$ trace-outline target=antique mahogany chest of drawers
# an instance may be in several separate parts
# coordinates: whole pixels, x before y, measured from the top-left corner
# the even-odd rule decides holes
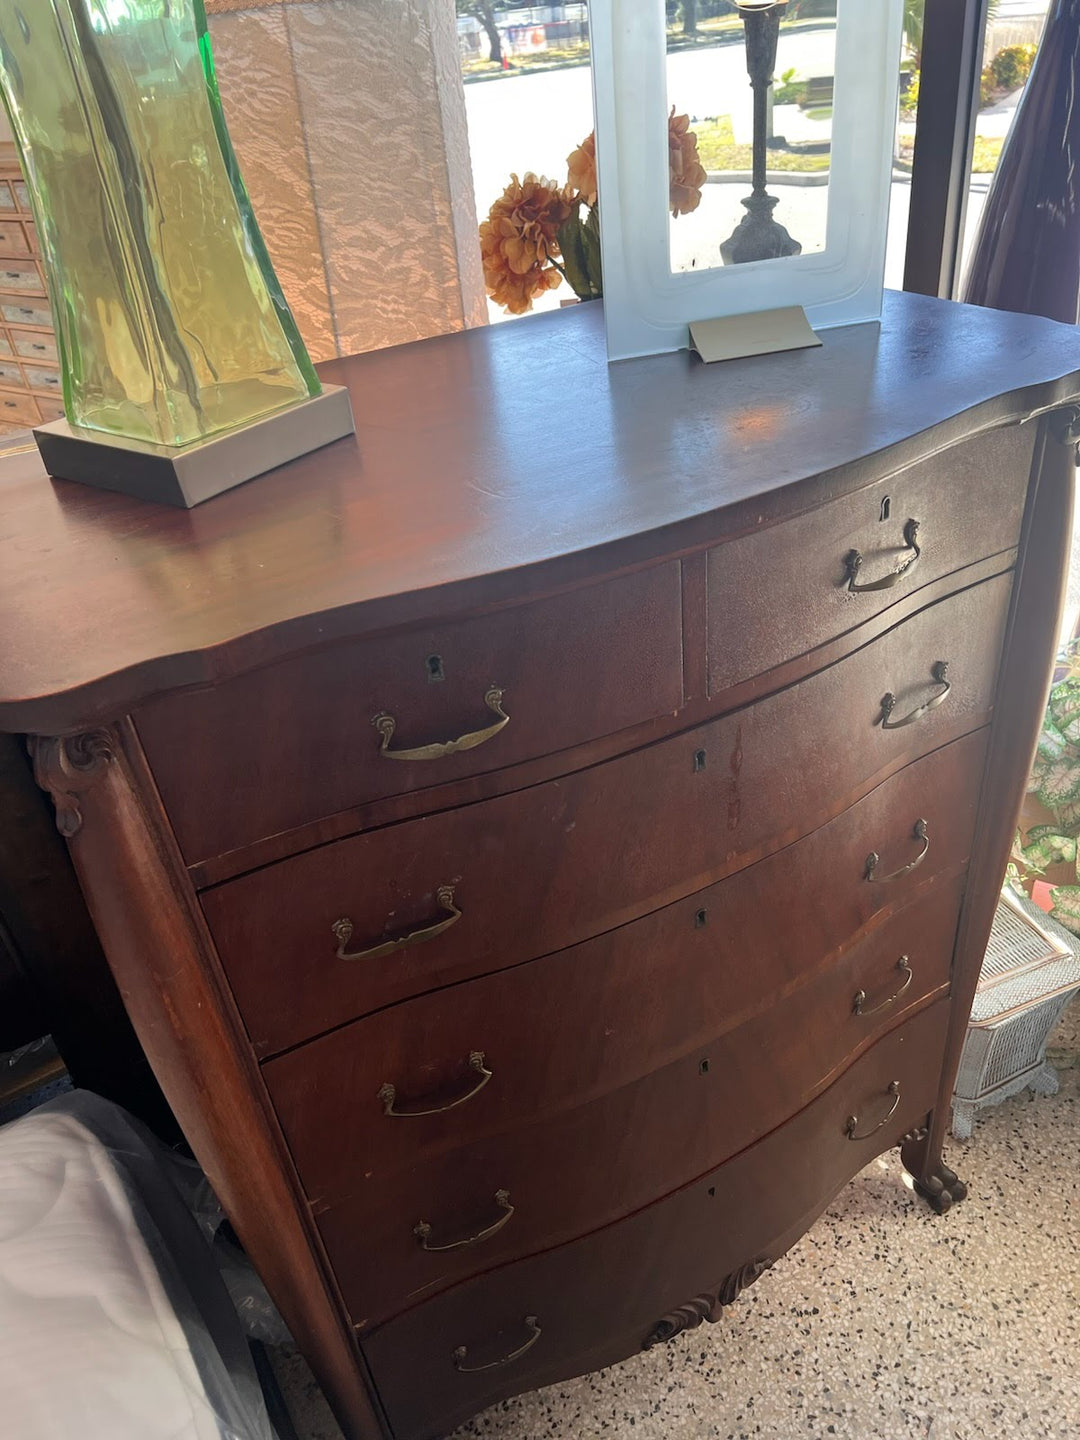
[[[897,1144],[920,1192],[940,1211],[965,1193],[940,1156],[953,1076],[1048,683],[1070,526],[1080,388],[1080,335],[1051,323],[894,294],[880,324],[826,332],[822,348],[710,367],[685,354],[606,366],[598,305],[324,366],[351,388],[358,435],[185,513],[45,479],[33,454],[11,460],[0,490],[0,725],[26,736],[139,1036],[195,1152],[352,1437],[426,1440],[501,1397],[615,1361],[712,1319],[804,1232],[840,1187],[880,1151]]]

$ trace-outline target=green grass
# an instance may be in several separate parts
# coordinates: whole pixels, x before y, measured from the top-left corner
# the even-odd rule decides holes
[[[700,160],[707,171],[749,171],[752,166],[752,146],[735,144],[732,122],[729,116],[722,116],[715,119],[692,122],[692,128],[697,135]],[[829,171],[830,157],[826,154],[799,154],[781,150],[771,150],[768,157],[768,169],[772,171],[819,173]]]

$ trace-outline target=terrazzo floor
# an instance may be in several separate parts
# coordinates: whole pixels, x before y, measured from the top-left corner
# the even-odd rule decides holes
[[[604,1371],[518,1398],[489,1410],[454,1433],[453,1440],[791,1440],[804,1436],[861,1440],[1080,1440],[1080,1005],[1073,1005],[1053,1038],[1050,1054],[1062,1084],[1053,1098],[1024,1094],[980,1114],[970,1142],[949,1141],[945,1156],[971,1188],[966,1202],[939,1218],[913,1195],[894,1154],[877,1159],[848,1186],[800,1243],[726,1312],[724,1319]],[[301,1358],[293,1352],[277,1352],[277,1369],[301,1440],[341,1440],[341,1435]]]

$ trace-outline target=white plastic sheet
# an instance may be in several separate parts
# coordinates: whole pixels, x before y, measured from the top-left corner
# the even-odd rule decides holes
[[[5,1440],[254,1440],[274,1440],[247,1344],[215,1264],[207,1235],[213,1220],[205,1206],[203,1229],[185,1201],[183,1166],[119,1108],[87,1092],[75,1091],[0,1129],[0,1436]]]

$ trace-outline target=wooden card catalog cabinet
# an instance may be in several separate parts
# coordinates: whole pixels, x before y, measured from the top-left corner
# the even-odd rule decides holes
[[[1069,533],[1080,380],[1080,335],[1048,322],[891,294],[881,324],[828,331],[822,348],[706,367],[682,352],[607,367],[599,305],[327,364],[324,378],[350,386],[358,434],[185,514],[44,478],[33,455],[10,458],[0,568],[0,725],[26,733],[136,1028],[191,1144],[352,1437],[429,1440],[497,1399],[627,1357],[719,1315],[809,1227],[839,1189],[882,1150],[899,1145],[918,1192],[941,1211],[965,1193],[941,1155],[954,1073],[1048,683]]]

